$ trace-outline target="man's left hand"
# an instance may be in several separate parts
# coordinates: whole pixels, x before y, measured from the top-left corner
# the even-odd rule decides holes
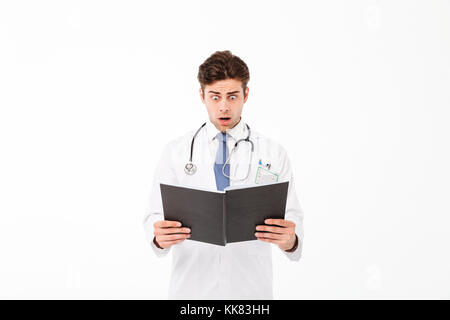
[[[267,225],[260,225],[256,226],[256,231],[266,231],[264,232],[256,232],[255,235],[257,239],[262,241],[269,242],[273,243],[278,245],[281,250],[288,250],[294,247],[296,240],[295,227],[295,223],[291,221],[283,219],[267,219],[263,222]]]

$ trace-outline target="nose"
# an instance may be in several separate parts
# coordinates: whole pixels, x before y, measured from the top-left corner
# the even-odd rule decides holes
[[[219,112],[223,113],[227,113],[230,109],[228,105],[225,103],[223,103],[219,108]]]

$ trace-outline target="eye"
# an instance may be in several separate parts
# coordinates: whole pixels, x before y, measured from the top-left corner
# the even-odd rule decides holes
[[[230,98],[234,97],[233,98],[232,100],[235,100],[237,97],[235,95],[231,95]]]
[[[217,96],[212,96],[212,100],[213,100],[217,101],[219,97]],[[216,100],[216,98],[217,98],[217,99]]]

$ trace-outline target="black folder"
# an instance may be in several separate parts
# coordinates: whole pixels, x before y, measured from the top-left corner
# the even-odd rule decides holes
[[[191,228],[191,236],[188,240],[199,241],[224,246],[228,243],[253,240],[257,239],[254,234],[256,226],[264,224],[266,218],[284,219],[289,182],[282,182],[221,191],[209,191],[165,184],[160,184],[164,215],[164,220],[180,221],[182,225]]]

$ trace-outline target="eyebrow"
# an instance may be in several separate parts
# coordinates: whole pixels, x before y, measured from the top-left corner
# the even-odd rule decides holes
[[[241,92],[238,90],[236,91],[229,92],[226,94],[233,94]],[[212,91],[208,91],[208,93],[220,94],[220,92]]]

